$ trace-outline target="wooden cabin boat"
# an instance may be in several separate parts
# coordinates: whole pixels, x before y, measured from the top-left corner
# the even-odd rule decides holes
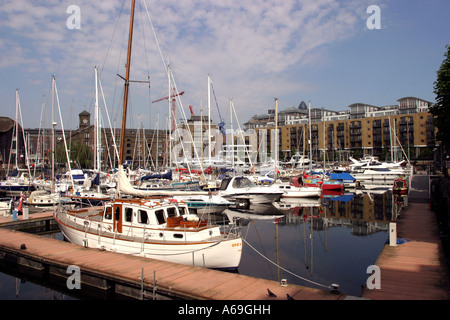
[[[71,242],[88,247],[151,258],[183,264],[216,269],[236,269],[240,262],[242,250],[242,240],[237,228],[229,232],[222,232],[219,226],[208,224],[206,220],[201,220],[195,215],[190,214],[186,203],[174,200],[157,201],[146,198],[140,199],[116,199],[107,203],[102,209],[81,209],[71,210],[63,206],[59,206],[54,216],[64,236]]]

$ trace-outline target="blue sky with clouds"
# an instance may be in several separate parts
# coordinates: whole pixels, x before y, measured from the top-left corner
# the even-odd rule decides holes
[[[445,45],[450,43],[450,2],[446,0],[341,0],[288,0],[278,1],[256,0],[241,1],[181,0],[137,0],[131,78],[137,80],[151,79],[151,87],[141,84],[131,84],[129,127],[154,127],[158,114],[162,123],[168,109],[166,102],[152,104],[151,101],[168,95],[166,65],[170,63],[178,89],[185,92],[181,99],[186,115],[191,104],[195,113],[207,112],[207,74],[211,75],[220,111],[226,123],[230,124],[228,104],[231,97],[241,124],[254,115],[264,113],[274,106],[274,98],[278,97],[280,109],[296,106],[303,100],[315,107],[346,111],[351,103],[360,102],[378,106],[395,104],[400,97],[414,96],[434,102],[433,85],[445,51]],[[79,112],[86,110],[93,113],[94,66],[99,66],[107,107],[112,119],[120,123],[123,82],[116,74],[124,75],[130,0],[102,1],[66,0],[3,0],[0,9],[0,96],[3,116],[14,117],[15,90],[19,88],[24,127],[39,127],[43,95],[46,95],[46,120],[51,107],[51,77],[55,74],[65,127],[77,128]],[[372,15],[365,12],[371,4],[380,7],[381,30],[368,30],[366,20]],[[80,29],[67,29],[67,9],[71,4],[80,7]],[[154,26],[162,54],[161,58],[151,26],[150,20]],[[217,109],[213,100],[212,120],[218,121]]]

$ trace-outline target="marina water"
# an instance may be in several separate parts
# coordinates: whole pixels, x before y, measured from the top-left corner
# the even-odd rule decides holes
[[[227,209],[220,217],[210,217],[218,220],[226,218],[227,222],[232,221],[241,225],[242,238],[244,239],[242,259],[238,269],[240,274],[276,281],[281,284],[295,284],[315,288],[326,288],[333,284],[338,284],[340,292],[347,295],[359,296],[369,276],[366,269],[375,263],[385,244],[388,240],[388,229],[389,223],[407,202],[407,198],[395,196],[390,190],[375,190],[371,192],[348,192],[342,195],[328,195],[318,199],[298,199],[290,202],[282,200],[272,205],[252,205],[246,210]],[[83,292],[83,288],[74,294],[68,290],[61,290],[64,286],[64,281],[57,284],[49,283],[35,283],[19,272],[13,274],[9,271],[0,270],[0,299],[36,300],[69,299],[109,299],[114,298],[101,293],[97,294]],[[63,241],[61,232],[50,236]]]

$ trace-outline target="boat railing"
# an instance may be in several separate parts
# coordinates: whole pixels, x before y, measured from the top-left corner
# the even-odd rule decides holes
[[[230,239],[237,238],[241,236],[241,226],[240,226],[237,224],[225,224],[220,226],[221,232],[223,236],[224,234],[225,239]]]

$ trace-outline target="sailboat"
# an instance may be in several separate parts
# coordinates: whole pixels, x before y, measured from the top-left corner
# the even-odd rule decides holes
[[[26,165],[27,169],[19,169],[19,164],[18,158],[20,157],[19,152],[19,114],[22,121],[22,114],[20,104],[19,92],[20,91],[16,90],[16,112],[15,121],[13,127],[13,134],[11,142],[10,157],[9,155],[7,178],[6,180],[0,181],[0,191],[4,191],[7,196],[20,196],[23,192],[30,191],[30,192],[35,190],[34,186],[31,179],[31,174],[28,163],[27,149],[25,145],[25,157],[27,162]],[[11,157],[14,154],[15,161],[15,167],[13,171],[9,173],[9,168]],[[25,141],[25,137],[23,137],[23,141]],[[23,127],[23,120],[22,123],[22,129]],[[22,131],[23,134],[23,128]]]
[[[134,189],[127,178],[123,169],[124,151],[124,135],[126,122],[132,41],[135,1],[132,0],[131,9],[123,109],[122,124],[122,132],[120,142],[120,163],[118,171],[118,189],[122,194],[127,191],[134,194],[135,198],[117,198],[106,203],[102,209],[83,209],[71,210],[60,205],[54,215],[64,236],[71,242],[88,247],[162,260],[208,268],[221,269],[236,269],[240,263],[242,251],[242,240],[239,229],[223,230],[217,225],[209,225],[207,221],[199,219],[196,215],[190,214],[186,203],[172,199],[160,200],[150,199],[148,192]]]
[[[73,207],[75,203],[71,200],[62,196],[60,192],[58,192],[54,180],[55,161],[54,157],[55,153],[52,151],[52,175],[53,179],[47,184],[48,190],[44,186],[44,190],[38,190],[31,192],[28,197],[24,198],[24,204],[30,207],[40,208],[44,208],[54,206],[58,203],[63,203],[66,205]],[[55,130],[56,123],[54,119],[55,107],[54,102],[57,101],[59,106],[59,100],[57,97],[57,91],[55,78],[53,75],[52,79],[52,143],[52,150],[56,149],[55,148]],[[59,109],[59,113],[61,116],[60,108]],[[55,97],[57,99],[53,99]]]
[[[93,206],[100,205],[104,202],[110,200],[110,195],[101,192],[100,187],[101,161],[101,136],[99,103],[98,84],[98,70],[96,66],[94,70],[95,82],[95,106],[94,147],[95,151],[94,164],[94,170],[95,176],[92,180],[84,177],[83,187],[66,193],[65,196],[70,199],[77,202]]]

